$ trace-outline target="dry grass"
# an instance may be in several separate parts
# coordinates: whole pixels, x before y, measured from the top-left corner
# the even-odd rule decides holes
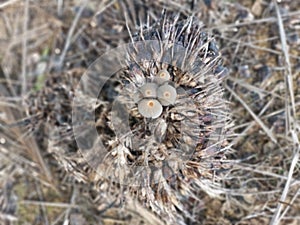
[[[159,1],[151,2],[137,1],[68,1],[58,0],[55,4],[44,1],[37,3],[27,0],[10,0],[0,3],[0,178],[0,224],[137,224],[142,221],[148,224],[163,224],[157,217],[134,201],[130,202],[124,208],[113,205],[114,199],[96,191],[90,182],[95,175],[85,167],[81,167],[80,155],[69,150],[75,149],[71,140],[68,122],[57,125],[59,118],[53,118],[59,112],[64,115],[69,113],[46,104],[48,100],[42,97],[47,93],[54,93],[53,89],[61,85],[70,85],[70,90],[85,69],[105,50],[130,41],[127,26],[132,32],[146,16],[145,11],[149,11],[149,21],[156,19],[164,4]],[[300,166],[299,161],[300,143],[300,2],[288,0],[276,1],[253,0],[233,1],[213,1],[209,8],[203,1],[194,1],[194,8],[189,7],[188,1],[173,0],[164,7],[189,15],[193,14],[204,22],[210,32],[214,33],[224,57],[224,62],[229,70],[229,76],[224,85],[226,89],[226,97],[230,104],[234,126],[228,145],[227,158],[230,167],[218,174],[222,178],[219,198],[212,198],[199,189],[200,205],[193,209],[193,213],[199,215],[199,224],[300,224]],[[57,127],[65,131],[59,134],[64,143],[61,148],[54,144],[57,140],[53,138]],[[53,82],[54,77],[63,77],[61,81]],[[142,9],[140,14],[135,14],[135,7]],[[60,105],[65,99],[59,99],[54,105]],[[49,110],[49,114],[38,113]]]

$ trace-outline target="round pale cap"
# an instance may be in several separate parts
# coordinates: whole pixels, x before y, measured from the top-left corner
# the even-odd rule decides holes
[[[141,115],[147,118],[154,118],[152,119],[158,118],[161,114],[163,110],[162,106],[158,100],[154,99],[142,99],[138,104],[138,110]]]
[[[157,89],[157,95],[158,99],[163,106],[166,106],[174,104],[176,100],[177,94],[176,89],[170,85],[166,84],[165,84],[161,86]]]
[[[157,84],[153,83],[148,83],[144,84],[144,85],[140,87],[140,91],[144,97],[155,98],[157,97],[157,86],[158,88]]]

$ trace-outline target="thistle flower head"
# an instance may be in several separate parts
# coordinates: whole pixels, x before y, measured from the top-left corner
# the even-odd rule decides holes
[[[173,18],[166,17],[163,21],[143,31],[132,39],[133,43],[124,48],[120,48],[104,56],[91,67],[88,73],[90,79],[82,79],[94,86],[102,86],[101,92],[96,92],[92,95],[100,101],[107,101],[105,106],[96,106],[96,117],[90,120],[96,120],[96,135],[90,135],[94,130],[94,126],[90,126],[88,132],[84,133],[80,127],[74,129],[80,140],[87,142],[87,138],[93,137],[92,143],[97,143],[88,148],[82,145],[82,154],[96,171],[101,181],[114,182],[120,191],[130,193],[162,217],[183,221],[184,214],[188,214],[189,201],[194,195],[194,190],[201,187],[202,181],[215,177],[215,168],[220,166],[220,161],[223,157],[225,127],[227,119],[227,103],[223,100],[221,83],[224,74],[220,55],[213,40],[207,33],[202,31],[202,25],[192,17],[179,22],[177,17]],[[93,88],[86,89],[89,94]],[[78,104],[82,103],[82,99],[78,99]],[[103,86],[103,79],[108,83]],[[111,101],[113,95],[118,96]],[[83,113],[85,119],[88,113]],[[177,210],[183,213],[178,215]],[[105,78],[111,76],[109,80]],[[80,117],[76,121],[81,121]]]

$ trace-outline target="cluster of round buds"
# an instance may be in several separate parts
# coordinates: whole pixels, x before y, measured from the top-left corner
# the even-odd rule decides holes
[[[163,110],[163,106],[169,106],[175,103],[177,95],[176,89],[169,83],[170,75],[168,71],[162,68],[157,74],[155,78],[152,82],[146,83],[139,88],[136,94],[136,101],[138,105],[138,110],[140,114],[146,118],[153,118],[153,119],[157,118],[162,114]]]

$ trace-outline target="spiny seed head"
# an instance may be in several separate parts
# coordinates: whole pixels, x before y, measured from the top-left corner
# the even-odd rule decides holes
[[[163,20],[146,29],[139,35],[133,37],[133,44],[126,47],[126,54],[116,54],[120,59],[122,67],[108,82],[100,97],[103,101],[109,101],[97,109],[97,132],[103,134],[104,142],[107,148],[101,148],[83,152],[97,167],[97,173],[104,177],[98,179],[123,186],[119,190],[136,196],[144,204],[159,215],[170,219],[170,224],[183,223],[186,214],[189,210],[189,205],[203,185],[203,181],[215,178],[216,170],[222,167],[223,150],[227,118],[227,105],[222,96],[222,70],[220,54],[215,46],[213,39],[202,30],[203,25],[193,17],[181,21],[177,18],[167,17]],[[106,156],[98,167],[97,157],[93,157],[95,150]],[[97,64],[91,74],[98,74],[99,67],[106,71],[106,64],[102,67]],[[110,95],[115,92],[118,97],[115,102]],[[207,191],[211,190],[205,187]]]
[[[163,110],[162,106],[159,101],[158,101],[155,99],[142,99],[138,104],[138,110],[141,115],[147,118],[151,118],[155,119],[159,117],[161,114]]]
[[[157,95],[158,99],[163,106],[166,106],[174,104],[176,100],[177,94],[176,89],[170,85],[166,84],[165,84],[161,86],[157,89]]]

